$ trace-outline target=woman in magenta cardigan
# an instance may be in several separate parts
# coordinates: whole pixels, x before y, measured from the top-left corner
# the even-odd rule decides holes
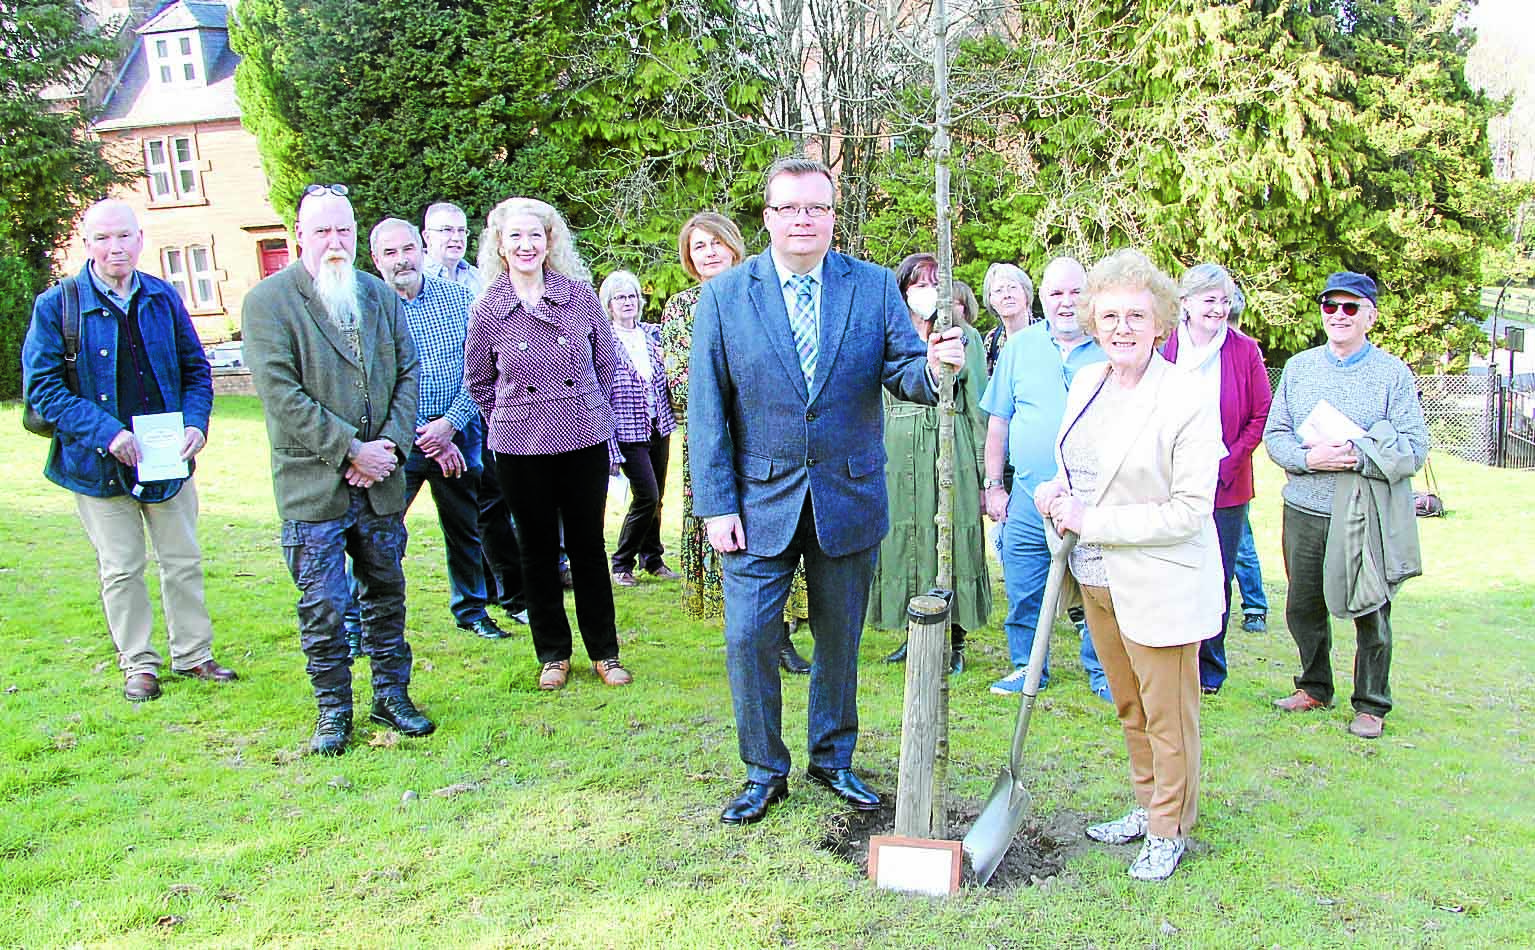
[[[1217,693],[1226,679],[1225,632],[1230,612],[1230,588],[1247,507],[1254,494],[1252,454],[1261,441],[1272,397],[1261,351],[1254,340],[1228,325],[1227,319],[1236,287],[1228,272],[1220,265],[1205,263],[1188,269],[1179,284],[1181,320],[1163,347],[1163,355],[1179,369],[1194,375],[1210,398],[1219,402],[1223,442],[1228,454],[1220,463],[1214,513],[1224,573],[1223,587],[1225,608],[1218,633],[1200,644],[1199,671],[1202,692],[1208,696]]]

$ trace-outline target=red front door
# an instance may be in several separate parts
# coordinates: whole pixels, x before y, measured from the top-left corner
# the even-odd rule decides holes
[[[263,279],[276,273],[288,265],[290,258],[289,248],[286,239],[262,240],[259,247],[261,272]]]

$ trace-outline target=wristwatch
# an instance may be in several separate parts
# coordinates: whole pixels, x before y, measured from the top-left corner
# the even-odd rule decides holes
[[[983,483],[983,490],[995,487],[1004,487],[1004,481],[1000,478],[987,478]]]

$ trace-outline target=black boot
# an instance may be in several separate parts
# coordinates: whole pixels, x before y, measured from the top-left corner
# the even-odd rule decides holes
[[[951,628],[951,648],[949,670],[950,675],[960,675],[964,670],[964,653],[966,638],[966,631],[955,623]]]
[[[908,640],[903,640],[903,642],[893,651],[884,658],[884,662],[890,664],[904,664],[907,658],[908,646]]]
[[[787,673],[803,675],[810,673],[811,665],[796,650],[790,637],[789,625],[786,622],[779,652],[779,660],[781,668]]]
[[[343,754],[352,731],[352,712],[348,710],[325,709],[319,713],[309,746],[312,753],[323,756],[338,756]]]

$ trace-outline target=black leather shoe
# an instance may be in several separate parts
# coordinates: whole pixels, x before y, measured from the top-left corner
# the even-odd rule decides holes
[[[865,785],[850,768],[838,769],[827,769],[811,764],[806,771],[806,778],[830,790],[845,801],[857,811],[873,811],[879,809],[881,802],[880,797]]]
[[[799,654],[793,644],[787,643],[779,650],[779,662],[783,671],[793,674],[804,675],[809,673],[812,665]]]
[[[884,662],[888,664],[900,664],[905,663],[907,658],[909,645],[908,641],[903,640],[902,644],[884,658]]]
[[[459,623],[458,628],[475,633],[479,637],[492,640],[506,638],[511,635],[501,628],[488,616],[466,623]]]
[[[370,716],[370,720],[389,726],[404,736],[417,737],[429,735],[435,730],[436,724],[418,711],[408,696],[400,696],[375,699]]]
[[[322,710],[317,719],[309,745],[311,753],[323,756],[339,756],[343,754],[352,731],[352,713],[348,710]]]
[[[788,786],[785,777],[776,777],[767,783],[747,782],[741,792],[725,806],[720,819],[722,823],[741,825],[756,823],[764,818],[773,804],[786,798],[788,794]]]

